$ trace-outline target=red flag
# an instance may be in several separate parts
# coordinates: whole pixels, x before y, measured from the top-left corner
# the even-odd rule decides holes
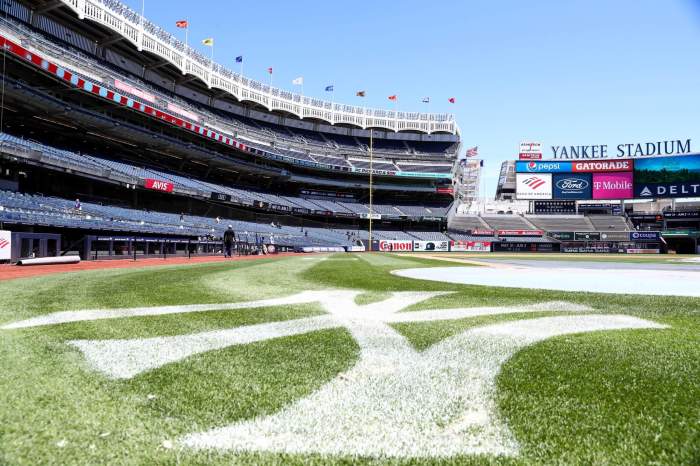
[[[267,68],[267,72],[270,74],[274,73],[273,72],[273,68],[272,67],[268,67],[270,68]]]
[[[180,21],[176,21],[176,27],[181,28],[188,28],[188,21],[186,20],[178,20]]]
[[[454,104],[456,101],[457,100],[453,97],[452,97],[448,99],[449,103],[450,103]]]
[[[396,101],[397,99],[397,95],[392,95],[387,98],[391,101]]]
[[[478,146],[475,146],[475,147],[467,149],[466,153],[466,157],[474,157],[478,156]]]

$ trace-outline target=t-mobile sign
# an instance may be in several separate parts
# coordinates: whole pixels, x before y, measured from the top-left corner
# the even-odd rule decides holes
[[[629,199],[633,197],[633,176],[632,172],[621,172],[617,173],[593,173],[593,190],[592,188],[593,199]]]

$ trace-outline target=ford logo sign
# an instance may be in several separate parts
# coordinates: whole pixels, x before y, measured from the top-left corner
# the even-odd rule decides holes
[[[556,183],[557,188],[563,190],[584,190],[589,187],[589,183],[587,180],[579,178],[566,178],[558,181]]]

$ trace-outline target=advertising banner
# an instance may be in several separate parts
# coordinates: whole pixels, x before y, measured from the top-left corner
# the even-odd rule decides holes
[[[536,142],[521,142],[519,148],[519,160],[538,160],[542,159],[542,143]]]
[[[637,248],[630,248],[626,249],[626,254],[659,254],[661,250],[657,249]]]
[[[168,192],[168,193],[173,191],[174,187],[173,183],[155,179],[150,178],[146,178],[144,181],[145,188],[158,191],[164,192]]]
[[[615,161],[596,161],[574,162],[572,164],[572,172],[619,172],[632,171],[634,167],[634,160],[617,160]]]
[[[593,173],[593,182],[592,199],[629,199],[633,197],[633,172],[618,172],[614,173]]]
[[[210,199],[216,201],[229,202],[233,201],[231,195],[217,192],[211,192]]]
[[[449,250],[448,241],[422,241],[413,241],[413,251],[436,251],[445,252]]]
[[[12,241],[11,232],[6,230],[0,230],[0,260],[10,260],[11,258]]]
[[[636,184],[634,192],[636,198],[663,198],[700,197],[700,181],[696,182],[688,183],[666,183]]]
[[[481,229],[475,229],[471,231],[471,235],[476,236],[486,236],[491,237],[495,236],[495,230]]]
[[[601,234],[598,232],[575,232],[574,235],[574,240],[577,241],[597,241],[601,240]]]
[[[700,196],[700,154],[675,157],[657,157],[638,160],[635,166],[634,176],[635,186],[635,195],[640,198],[687,197],[695,197]]]
[[[197,122],[200,120],[199,116],[193,113],[183,109],[175,104],[168,102],[167,105],[167,109],[173,112],[183,116],[193,121]]]
[[[540,237],[544,235],[544,231],[540,230],[497,230],[498,236],[525,236]]]
[[[379,251],[388,252],[409,252],[413,251],[413,241],[407,240],[379,240]]]
[[[592,198],[592,178],[591,174],[585,173],[575,174],[553,174],[553,199],[560,199],[587,200]]]
[[[516,176],[516,197],[523,200],[552,199],[552,174],[526,174],[518,173]]]
[[[660,241],[660,232],[656,231],[633,231],[629,233],[629,239],[632,241]]]
[[[544,161],[516,161],[516,173],[564,173],[572,171],[572,162]]]
[[[139,89],[117,79],[114,79],[114,86],[118,89],[152,103],[155,103],[156,101],[155,97],[151,94],[143,91]]]
[[[454,241],[450,241],[450,251],[457,252],[490,252],[492,243],[487,241],[483,242],[477,241],[465,241],[461,240],[457,241],[453,240]]]
[[[553,238],[558,240],[565,241],[569,241],[574,240],[574,232],[564,232],[558,231],[560,232],[549,232],[548,235]]]

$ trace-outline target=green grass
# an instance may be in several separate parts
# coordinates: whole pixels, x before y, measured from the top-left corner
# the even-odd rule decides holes
[[[233,302],[274,297],[309,289],[350,288],[363,291],[356,300],[361,305],[386,299],[388,291],[451,291],[403,311],[458,307],[514,305],[556,300],[587,304],[600,313],[625,313],[670,325],[670,329],[598,332],[554,338],[524,349],[507,362],[498,378],[498,410],[522,446],[519,458],[473,457],[403,461],[311,455],[248,454],[202,452],[162,446],[182,435],[273,412],[308,394],[354,364],[358,357],[358,346],[344,329],[328,330],[203,353],[127,380],[110,380],[90,369],[79,352],[64,342],[74,339],[113,339],[176,335],[318,315],[323,312],[316,304],[105,320],[0,332],[0,464],[380,464],[700,464],[700,299],[575,293],[443,284],[394,276],[389,272],[401,268],[464,265],[401,255],[363,254],[329,256],[328,260],[293,257],[255,261],[74,273],[0,282],[0,324],[61,310],[178,304]],[[547,312],[394,325],[419,351],[472,327],[501,321],[553,315]]]

